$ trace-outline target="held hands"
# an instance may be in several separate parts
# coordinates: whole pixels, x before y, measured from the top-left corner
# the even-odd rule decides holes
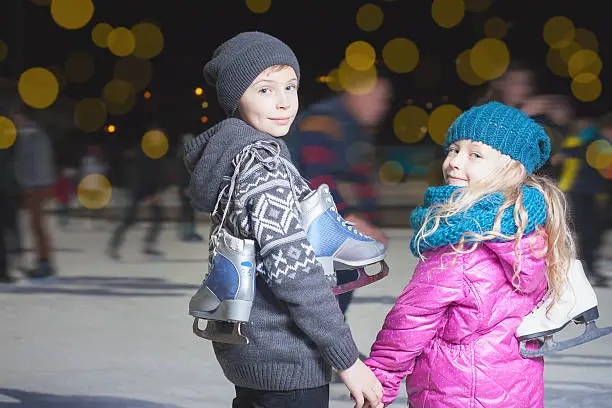
[[[337,372],[340,378],[346,386],[355,402],[355,408],[384,408],[381,400],[383,396],[383,389],[381,383],[367,366],[358,358],[352,366],[345,370]]]
[[[388,239],[384,232],[379,228],[364,219],[352,214],[345,217],[345,220],[353,224],[357,230],[361,233],[370,237],[382,243],[386,248],[388,243]]]

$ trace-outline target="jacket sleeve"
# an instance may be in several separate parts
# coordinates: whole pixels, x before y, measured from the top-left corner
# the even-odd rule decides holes
[[[269,170],[261,165],[259,170],[249,172],[247,178],[239,183],[239,195],[241,204],[246,210],[249,224],[263,262],[263,267],[257,269],[277,299],[286,306],[294,321],[301,331],[315,343],[324,359],[337,370],[344,370],[353,365],[358,357],[358,351],[338,304],[331,290],[331,285],[315,255],[314,251],[306,237],[297,209],[290,182],[284,169]]]
[[[365,362],[375,374],[383,386],[384,391],[383,402],[385,406],[393,402],[397,396],[402,379],[413,372],[416,359],[429,344],[444,323],[447,308],[452,304],[465,298],[467,290],[464,284],[463,266],[459,259],[451,264],[452,257],[443,255],[444,265],[440,263],[440,257],[432,258],[418,265],[412,278],[389,313],[371,349],[370,357]]]

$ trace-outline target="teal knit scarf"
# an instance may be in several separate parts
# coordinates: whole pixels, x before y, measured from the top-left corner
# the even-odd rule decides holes
[[[494,220],[504,200],[502,193],[495,193],[484,197],[466,211],[442,220],[437,230],[425,239],[421,241],[418,248],[421,254],[429,250],[452,244],[458,244],[464,233],[471,232],[480,234],[493,230]],[[423,206],[418,207],[412,212],[410,221],[414,232],[410,245],[412,253],[418,257],[419,253],[416,246],[416,234],[422,226],[428,213],[434,205],[448,202],[452,193],[462,187],[454,186],[429,187],[425,193]],[[538,225],[544,225],[546,218],[546,204],[542,193],[534,187],[523,186],[523,204],[528,214],[528,221],[524,235],[534,231]],[[514,235],[517,231],[513,213],[515,206],[511,206],[503,212],[500,232],[505,235]]]

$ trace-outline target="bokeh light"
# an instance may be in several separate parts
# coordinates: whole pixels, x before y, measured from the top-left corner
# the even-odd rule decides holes
[[[431,14],[436,24],[444,28],[452,28],[461,22],[464,16],[465,8],[463,0],[434,0],[431,9]]]
[[[266,12],[270,9],[271,5],[271,0],[246,0],[246,5],[248,9],[254,13],[261,14]]]
[[[127,56],[119,59],[116,63],[114,69],[114,78],[123,80],[131,83],[136,92],[143,90],[148,86],[153,76],[152,63],[146,59],[142,59],[131,56]]]
[[[204,115],[200,118],[200,122],[203,123],[207,123],[209,119],[208,116]]]
[[[590,102],[596,100],[600,96],[602,89],[602,85],[599,77],[587,72],[588,73],[580,73],[574,77],[571,83],[571,90],[574,96],[579,100],[585,102]]]
[[[486,10],[490,7],[492,0],[464,0],[464,5],[466,10],[472,12],[481,12]]]
[[[202,96],[204,92],[202,88],[199,87],[194,90],[195,95],[200,96]]]
[[[485,80],[476,74],[473,69],[471,63],[471,50],[467,50],[460,53],[456,61],[456,68],[458,75],[462,81],[469,85],[475,86],[483,84]]]
[[[579,28],[575,30],[575,35],[573,41],[579,44],[582,49],[588,49],[593,51],[598,52],[599,46],[597,38],[595,34],[591,31],[587,29],[583,28]]]
[[[400,183],[403,179],[404,175],[404,169],[400,162],[394,161],[387,161],[380,166],[379,172],[379,176],[381,181],[386,184],[396,184]]]
[[[375,31],[383,24],[384,14],[381,8],[379,6],[369,3],[371,4],[366,4],[360,7],[357,13],[356,18],[356,23],[359,28],[364,31]]]
[[[106,127],[106,132],[111,133],[111,134],[116,132],[117,131],[117,127],[114,125],[111,124]]]
[[[485,23],[484,28],[485,35],[490,38],[502,39],[506,36],[508,28],[508,24],[502,19],[498,17],[488,19]]]
[[[114,54],[118,56],[125,56],[129,55],[134,52],[135,46],[135,38],[132,32],[128,29],[124,27],[119,27],[114,29],[108,36],[108,49]]]
[[[122,115],[128,113],[134,105],[136,100],[136,92],[130,82],[119,79],[113,79],[103,88],[102,96],[105,102],[108,112],[114,115]]]
[[[547,65],[552,72],[556,75],[562,77],[569,77],[568,67],[566,61],[563,60],[561,53],[559,49],[550,48],[547,53],[546,60]]]
[[[598,140],[591,143],[588,147],[586,153],[586,160],[589,165],[594,168],[598,170],[604,170],[612,165],[612,145],[606,140]]]
[[[345,53],[345,57],[346,61],[353,69],[362,71],[370,68],[373,66],[376,59],[376,51],[368,42],[362,41],[356,41],[347,46]]]
[[[475,74],[480,77],[486,80],[492,80],[501,77],[506,71],[510,62],[510,53],[505,43],[497,39],[491,38],[486,38],[477,42],[472,49],[470,53],[470,63]]]
[[[8,118],[0,115],[0,149],[7,149],[13,145],[16,139],[17,131],[15,126],[13,122]]]
[[[446,137],[447,130],[453,122],[462,112],[462,110],[456,106],[451,104],[446,104],[438,107],[430,114],[428,124],[428,130],[431,137],[438,145],[443,145]]]
[[[83,207],[94,210],[104,208],[110,201],[112,194],[112,188],[109,180],[103,174],[91,174],[84,177],[79,184],[77,190],[77,198]]]
[[[143,137],[141,141],[141,147],[144,153],[149,157],[153,159],[158,159],[162,157],[167,153],[168,149],[168,141],[167,137],[164,132],[158,129],[154,129],[146,132]]]
[[[107,23],[99,23],[92,29],[92,41],[99,47],[104,48],[108,48],[108,38],[110,34],[113,30],[113,26]]]
[[[415,69],[419,62],[419,51],[415,43],[406,38],[399,37],[390,40],[384,47],[382,53],[383,59],[388,68],[392,71],[398,73],[408,73]]]
[[[330,70],[325,81],[330,90],[334,91],[335,92],[339,92],[343,91],[343,88],[340,82],[340,80],[338,74],[338,70],[339,69],[335,68],[331,70]]]
[[[50,71],[39,67],[28,69],[28,70],[21,74],[18,83],[18,91],[20,96],[24,103],[34,108],[43,109],[53,104],[57,98],[59,91],[59,84],[55,76]]]
[[[571,58],[573,54],[581,50],[581,49],[580,45],[576,42],[572,41],[566,46],[560,49],[560,53],[563,60],[566,64],[568,63]]]
[[[107,112],[105,104],[103,101],[97,98],[86,98],[76,103],[74,110],[74,121],[76,126],[84,132],[93,132],[97,131],[103,127],[107,119]]]
[[[399,140],[405,143],[415,143],[420,141],[427,133],[427,129],[429,116],[426,111],[419,107],[415,106],[407,106],[400,109],[396,114],[393,120],[393,127],[394,133]]]
[[[568,73],[573,77],[581,73],[590,73],[598,77],[602,69],[602,61],[597,53],[588,49],[582,49],[573,54],[568,63]]]
[[[78,29],[84,27],[92,18],[94,11],[94,5],[92,0],[52,0],[51,2],[50,9],[51,15],[56,24],[66,29]]]
[[[161,53],[164,47],[164,37],[159,27],[154,24],[145,22],[133,26],[131,30],[135,39],[135,48],[132,54],[136,57],[146,59],[150,59],[155,57]]]
[[[201,105],[201,106],[203,109],[207,109],[209,107],[209,103],[207,101],[203,101]]]
[[[0,62],[5,61],[8,55],[8,45],[2,40],[0,40]]]
[[[343,59],[338,69],[338,74],[339,82],[343,89],[350,93],[360,95],[367,94],[375,87],[377,80],[377,72],[375,67],[373,66],[366,70],[355,70]]]
[[[67,79],[76,83],[85,83],[94,75],[94,62],[91,56],[83,52],[76,52],[70,54],[65,63],[64,68]]]
[[[556,16],[549,19],[544,25],[543,32],[544,41],[552,48],[563,48],[569,45],[573,41],[575,34],[575,28],[573,23],[569,18],[562,16]]]

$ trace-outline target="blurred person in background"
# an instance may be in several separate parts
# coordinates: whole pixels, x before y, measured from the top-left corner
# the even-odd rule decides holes
[[[34,118],[35,110],[23,104],[19,104],[13,107],[11,114],[14,123],[17,129],[17,138],[15,146],[15,170],[16,178],[23,194],[23,202],[29,215],[30,227],[34,241],[36,257],[36,266],[25,273],[32,279],[50,278],[55,272],[51,258],[51,241],[44,217],[44,208],[49,199],[53,199],[56,179],[54,156],[51,140],[45,131]]]
[[[192,133],[186,133],[182,135],[180,144],[177,150],[177,162],[178,175],[177,180],[178,194],[180,202],[180,219],[179,238],[185,242],[202,242],[203,238],[196,230],[196,215],[191,203],[188,193],[190,175],[184,162],[184,146],[195,138]]]
[[[313,189],[324,183],[328,185],[339,213],[347,221],[354,224],[358,231],[387,245],[387,237],[377,225],[381,221],[377,206],[377,191],[372,177],[375,173],[374,136],[376,129],[384,119],[391,103],[392,91],[390,79],[380,76],[376,83],[367,94],[356,94],[346,91],[318,102],[306,109],[297,117],[287,138],[287,143],[291,152],[293,162]],[[337,271],[338,285],[353,281],[357,278],[357,271]],[[354,295],[352,291],[337,296],[341,310],[345,315]],[[356,199],[356,205],[351,206],[345,196],[347,190],[352,190]]]

